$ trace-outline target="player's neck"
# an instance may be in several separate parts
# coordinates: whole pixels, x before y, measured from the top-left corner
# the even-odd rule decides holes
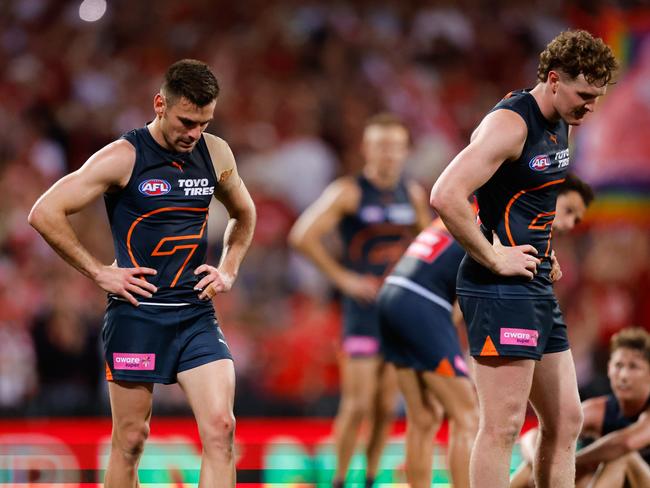
[[[383,173],[375,169],[376,168],[366,166],[363,170],[363,174],[366,179],[376,187],[382,190],[391,189],[396,187],[399,181],[400,175],[398,174]]]
[[[172,151],[164,137],[160,125],[160,119],[156,118],[148,124],[147,127],[152,137],[158,145],[167,150]]]
[[[631,417],[635,416],[641,412],[645,407],[649,398],[647,397],[643,398],[628,400],[624,400],[616,399],[619,403],[620,408],[623,415],[627,417]]]
[[[547,83],[539,83],[529,92],[534,98],[544,118],[548,121],[554,123],[560,121],[560,116],[553,106],[553,94],[550,85]]]

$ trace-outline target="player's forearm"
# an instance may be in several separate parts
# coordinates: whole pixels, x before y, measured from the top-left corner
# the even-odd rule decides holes
[[[234,278],[238,275],[239,268],[251,244],[256,221],[256,215],[253,207],[247,211],[230,219],[224,233],[224,246],[218,269]]]
[[[86,276],[94,280],[98,273],[102,265],[80,242],[65,215],[46,211],[37,204],[29,214],[28,221],[43,237],[50,246],[66,261]]]
[[[342,277],[347,271],[325,248],[320,240],[314,237],[308,238],[305,237],[299,240],[291,240],[292,246],[312,262],[326,277],[326,278],[338,288]]]
[[[489,241],[484,237],[475,221],[475,215],[470,203],[457,192],[446,190],[441,190],[434,187],[431,197],[431,204],[443,221],[449,231],[473,259],[489,269],[493,269],[496,261],[496,255]]]
[[[599,463],[615,460],[631,451],[622,432],[613,432],[599,439],[590,445],[578,451],[576,455],[576,466],[579,468],[583,467],[590,468],[595,468]]]

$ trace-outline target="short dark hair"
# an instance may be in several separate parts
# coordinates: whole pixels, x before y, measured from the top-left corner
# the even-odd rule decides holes
[[[538,79],[542,82],[547,81],[549,72],[555,69],[561,70],[575,80],[582,73],[590,84],[598,83],[602,86],[609,83],[618,64],[609,46],[600,38],[595,38],[588,32],[584,30],[565,30],[551,41],[540,55],[538,70]]]
[[[585,204],[585,206],[589,206],[594,199],[594,192],[591,186],[572,173],[568,173],[565,178],[565,180],[559,185],[558,196],[572,191],[579,193]]]
[[[380,126],[384,127],[391,126],[399,126],[403,128],[409,133],[409,130],[405,123],[403,119],[397,115],[393,113],[387,112],[380,112],[370,117],[365,121],[364,128],[365,129],[372,126]]]
[[[184,59],[174,63],[170,66],[165,74],[164,81],[161,88],[161,92],[166,98],[168,104],[173,105],[179,98],[183,97],[198,107],[202,107],[210,103],[218,97],[220,90],[218,80],[211,71],[206,63],[192,59]]]
[[[644,329],[639,327],[629,327],[621,330],[617,333],[613,335],[610,341],[610,354],[620,348],[626,348],[640,351],[644,356],[646,360],[650,363],[650,333]]]

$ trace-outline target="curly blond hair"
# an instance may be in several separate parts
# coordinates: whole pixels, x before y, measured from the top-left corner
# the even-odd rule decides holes
[[[542,82],[547,81],[549,72],[553,70],[560,70],[574,79],[582,74],[589,83],[603,85],[610,83],[614,72],[617,68],[618,64],[609,46],[600,38],[595,38],[588,32],[584,30],[568,30],[562,32],[549,43],[541,54],[538,69],[538,79]]]

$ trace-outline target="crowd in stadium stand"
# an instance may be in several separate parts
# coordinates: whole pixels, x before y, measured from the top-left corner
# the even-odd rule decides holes
[[[567,27],[582,27],[602,36],[613,11],[621,19],[634,16],[639,2],[607,2],[427,0],[334,1],[249,0],[245,2],[175,1],[138,2],[110,1],[106,15],[95,24],[80,21],[77,2],[49,0],[9,1],[0,5],[0,253],[0,412],[9,415],[93,414],[107,409],[99,338],[106,298],[100,289],[57,257],[26,221],[35,199],[56,179],[80,166],[89,155],[127,130],[142,126],[153,117],[152,100],[167,64],[188,56],[209,62],[219,78],[222,91],[210,131],[228,141],[237,157],[240,171],[257,204],[259,216],[255,240],[233,291],[216,299],[217,312],[234,356],[238,376],[237,415],[330,415],[335,411],[337,395],[338,308],[333,290],[314,269],[288,249],[285,236],[294,219],[334,177],[360,168],[358,145],[364,120],[381,109],[400,114],[412,129],[413,149],[408,172],[429,188],[481,118],[509,89],[533,86],[538,54],[549,39]],[[556,289],[567,321],[583,394],[596,394],[608,388],[603,369],[608,338],[623,326],[636,325],[650,329],[650,239],[647,229],[622,224],[613,227],[593,225],[555,243],[564,274]],[[71,218],[84,244],[107,264],[113,260],[112,244],[102,200],[95,207]],[[157,411],[185,411],[184,400],[175,387],[158,387]],[[225,215],[215,210],[210,223],[212,260],[218,259]]]

